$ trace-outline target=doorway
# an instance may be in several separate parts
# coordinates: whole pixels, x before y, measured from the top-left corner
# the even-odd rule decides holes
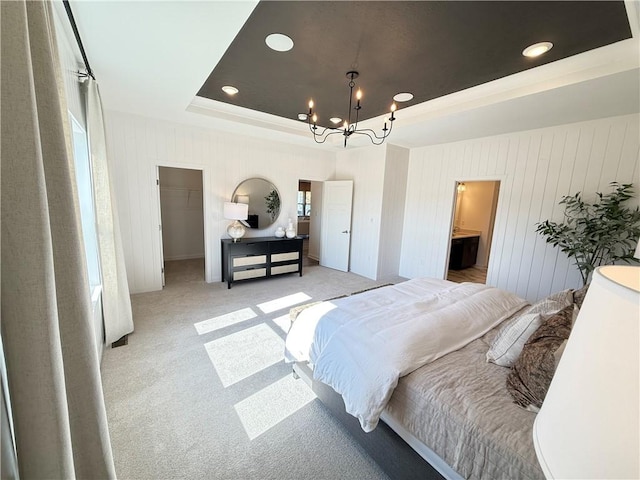
[[[205,252],[204,229],[203,186],[203,170],[168,167],[158,167],[159,192],[160,202],[162,251],[164,280],[163,286],[205,281]]]
[[[303,238],[303,266],[317,265],[319,261],[319,238],[320,230],[319,201],[321,201],[322,182],[318,182],[301,179],[298,181],[297,202],[297,235]]]
[[[457,181],[453,213],[453,217],[447,276],[447,280],[458,282],[465,282],[486,283],[496,213],[500,187],[500,181]]]

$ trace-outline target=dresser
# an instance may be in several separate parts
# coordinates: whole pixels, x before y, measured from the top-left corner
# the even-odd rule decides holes
[[[259,278],[272,278],[285,273],[298,273],[302,277],[302,258],[303,242],[302,238],[295,238],[260,237],[241,239],[234,243],[232,239],[221,239],[222,282],[226,281],[229,289],[235,281]]]

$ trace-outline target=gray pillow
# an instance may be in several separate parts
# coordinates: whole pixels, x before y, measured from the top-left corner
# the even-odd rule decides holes
[[[568,339],[572,325],[574,308],[573,304],[564,308],[559,312],[544,318],[539,328],[534,332],[526,343],[507,378],[507,389],[513,398],[515,403],[530,410],[536,410],[541,407],[554,374],[557,364],[557,357],[562,353],[558,350],[563,349],[563,343]]]
[[[572,290],[565,290],[554,294],[539,301],[517,317],[505,324],[493,341],[486,355],[487,361],[502,366],[511,367],[521,353],[525,344],[530,337],[542,323],[543,317],[555,313],[572,304],[573,300]]]

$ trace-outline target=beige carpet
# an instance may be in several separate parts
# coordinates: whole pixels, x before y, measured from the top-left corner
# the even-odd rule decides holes
[[[166,288],[162,291],[132,296],[136,331],[129,338],[128,345],[106,351],[102,363],[104,389],[117,473],[120,479],[167,479],[171,478],[246,479],[380,479],[387,478],[367,454],[362,451],[326,410],[302,381],[292,379],[290,366],[283,363],[282,355],[289,308],[293,305],[337,296],[399,279],[376,282],[356,275],[314,266],[305,268],[303,277],[293,274],[274,279],[237,283],[228,291],[225,283],[206,284],[203,280],[201,260],[192,260],[167,264]]]

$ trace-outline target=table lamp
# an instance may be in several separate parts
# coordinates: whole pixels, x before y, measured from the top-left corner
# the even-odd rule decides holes
[[[639,394],[640,364],[640,267],[634,266],[610,265],[597,268],[542,406],[536,418],[533,429],[533,440],[539,462],[546,478],[579,479],[607,479],[640,478],[640,398]]]
[[[223,212],[225,219],[234,220],[227,228],[227,232],[235,243],[239,238],[243,237],[246,231],[245,228],[239,220],[246,220],[248,217],[248,204],[240,203],[225,202]]]

